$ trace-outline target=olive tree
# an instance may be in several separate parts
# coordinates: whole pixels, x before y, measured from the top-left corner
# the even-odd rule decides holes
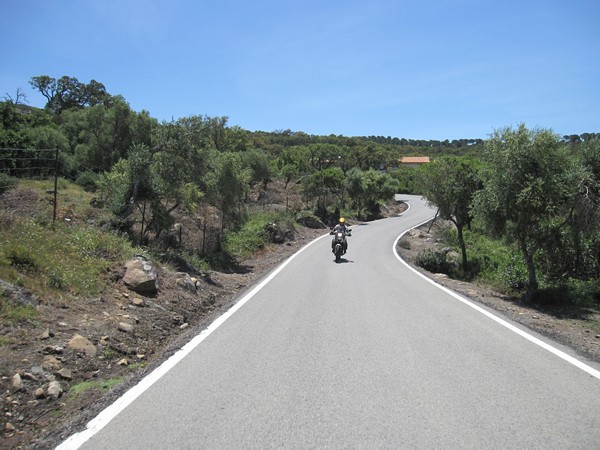
[[[423,188],[423,194],[430,204],[437,207],[439,215],[442,219],[451,221],[455,225],[462,256],[462,265],[464,272],[468,271],[468,261],[466,247],[463,234],[464,227],[469,226],[473,219],[470,207],[475,194],[482,187],[478,176],[477,162],[466,158],[446,157],[434,160],[427,168],[422,180]]]
[[[482,171],[483,189],[478,192],[475,198],[473,212],[484,222],[491,233],[503,236],[510,242],[515,242],[521,252],[528,271],[528,279],[526,300],[530,300],[539,287],[535,261],[536,252],[567,222],[572,202],[578,191],[573,161],[557,135],[546,129],[529,130],[521,123],[515,130],[509,127],[495,131],[485,145],[484,154],[485,164]]]

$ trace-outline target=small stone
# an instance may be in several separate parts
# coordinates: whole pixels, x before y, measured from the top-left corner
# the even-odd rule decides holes
[[[45,370],[50,371],[54,371],[59,370],[62,366],[61,362],[55,357],[51,355],[46,355],[43,360],[42,367]]]
[[[4,427],[6,432],[12,432],[16,431],[16,430],[15,426],[8,422],[7,422]]]
[[[72,373],[69,369],[63,368],[56,373],[56,374],[62,378],[66,380],[72,380]]]
[[[145,303],[143,299],[138,297],[134,297],[131,301],[132,304],[136,306],[141,307],[145,306]]]
[[[182,330],[187,328],[188,326],[189,328],[189,324],[186,322],[187,323],[183,323],[180,327],[181,330],[182,328]]]
[[[85,353],[87,356],[92,357],[96,356],[97,350],[93,343],[86,338],[78,334],[77,334],[68,342],[68,348],[75,350],[75,351]]]
[[[128,366],[129,364],[129,362],[127,358],[123,358],[117,362],[117,365],[122,366]]]
[[[26,372],[24,373],[23,374],[23,378],[29,380],[33,381],[37,381],[37,377],[31,373],[27,372]]]
[[[12,378],[11,383],[13,390],[17,391],[22,389],[23,388],[23,384],[22,380],[21,375],[17,373]]]
[[[45,340],[50,338],[50,330],[47,328],[40,334],[39,339],[41,340]]]
[[[61,397],[63,393],[63,391],[62,387],[58,381],[53,381],[49,383],[47,393],[49,397],[53,399],[57,399]]]
[[[119,331],[126,332],[128,333],[133,332],[134,327],[131,324],[123,322],[120,322],[117,327]]]
[[[37,388],[34,393],[35,398],[38,399],[42,399],[46,397],[46,394],[43,388]]]

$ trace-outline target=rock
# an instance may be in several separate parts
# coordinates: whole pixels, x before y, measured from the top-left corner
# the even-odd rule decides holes
[[[41,334],[39,337],[40,340],[45,340],[50,338],[50,331],[47,327]]]
[[[47,390],[47,395],[51,398],[56,400],[57,399],[61,397],[64,391],[63,391],[62,387],[58,381],[53,381],[49,383]]]
[[[31,368],[31,372],[34,376],[39,377],[37,376],[42,376],[44,372],[44,370],[42,366],[32,366]]]
[[[83,353],[90,357],[94,357],[97,353],[97,349],[93,343],[86,338],[80,335],[76,334],[69,342],[67,345],[68,348],[74,350],[78,352]]]
[[[124,322],[120,322],[118,325],[117,329],[120,331],[124,332],[129,333],[133,332],[134,328],[135,327],[131,324]]]
[[[184,289],[194,293],[197,292],[199,285],[197,278],[193,277],[186,273],[177,273],[178,277],[176,280],[177,285]]]
[[[141,307],[145,306],[145,303],[143,299],[138,297],[133,297],[135,298],[131,299],[131,303],[135,306]]]
[[[44,370],[51,371],[51,372],[59,370],[62,366],[61,362],[55,357],[51,355],[46,355],[43,360],[42,367]]]
[[[22,378],[32,381],[37,381],[38,378],[33,374],[28,372],[24,372],[26,373],[23,373],[23,377]]]
[[[22,389],[23,387],[23,382],[20,374],[18,373],[17,373],[12,377],[11,381],[11,385],[14,391],[18,391]]]
[[[37,388],[34,393],[35,398],[38,399],[42,399],[46,397],[46,394],[43,388]]]
[[[294,230],[290,228],[283,228],[282,226],[275,223],[271,223],[264,226],[264,233],[268,238],[270,242],[278,244],[282,244],[288,241],[294,240]]]
[[[9,422],[7,422],[4,427],[6,432],[8,433],[16,431],[16,429],[14,425]]]
[[[117,365],[122,366],[128,366],[129,364],[129,362],[127,358],[121,358],[117,363]]]
[[[43,352],[46,354],[61,354],[64,352],[64,348],[58,345],[48,345],[44,347]]]
[[[72,373],[69,369],[63,368],[56,373],[56,374],[62,378],[66,380],[72,380]]]
[[[123,281],[126,286],[133,291],[142,294],[155,294],[158,289],[158,278],[156,269],[152,265],[145,257],[139,255],[128,261],[125,265],[126,270]]]
[[[3,298],[5,298],[14,306],[22,307],[31,306],[38,306],[39,302],[37,298],[29,291],[19,286],[17,286],[0,279],[0,290],[3,294]]]
[[[305,226],[312,229],[322,229],[327,228],[325,224],[319,219],[315,216],[306,214],[297,215],[296,222]]]

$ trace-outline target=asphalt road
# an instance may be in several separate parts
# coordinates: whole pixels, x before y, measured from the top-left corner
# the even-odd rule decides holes
[[[403,216],[354,227],[345,261],[335,264],[328,236],[316,241],[301,251],[256,292],[245,295],[239,307],[185,349],[141,387],[90,423],[90,429],[68,440],[62,448],[80,446],[87,449],[254,448],[600,448],[600,380],[594,367],[587,372],[508,328],[427,281],[399,261],[393,253],[394,242],[401,233],[434,215],[417,197],[406,197],[412,206]]]

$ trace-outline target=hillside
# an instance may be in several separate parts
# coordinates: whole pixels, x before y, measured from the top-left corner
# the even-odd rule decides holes
[[[35,273],[36,259],[32,257],[28,268],[25,260],[18,269],[22,274],[21,283],[2,283],[2,312],[0,326],[0,368],[3,415],[1,425],[3,431],[0,448],[51,448],[82,427],[101,410],[177,350],[233,304],[240,294],[274,267],[303,246],[326,231],[293,224],[283,244],[269,244],[250,256],[219,270],[183,270],[156,258],[149,258],[157,272],[159,287],[155,294],[139,294],[124,284],[125,264],[138,249],[131,248],[123,253],[107,253],[106,242],[100,253],[108,263],[96,278],[99,285],[93,294],[76,294],[77,286],[59,291],[54,287],[45,291],[38,285],[30,295],[18,285],[27,285],[42,277],[42,269]],[[484,287],[452,280],[438,275],[428,274],[441,283],[575,349],[584,356],[600,361],[600,331],[589,327],[590,321],[583,316],[560,317],[550,311],[540,311]],[[24,224],[33,218],[39,221],[48,213],[48,201],[44,194],[22,189],[0,196],[0,234],[15,233],[28,229]],[[62,199],[55,234],[81,238],[86,234],[72,232],[90,228],[90,217],[96,225],[103,222],[103,211],[89,205],[91,198],[78,190]],[[436,225],[430,233],[423,229],[407,235],[399,251],[410,262],[419,251],[437,246],[436,234],[442,230]],[[389,203],[386,216],[396,215],[402,211],[403,205]],[[59,382],[60,390],[54,391],[49,388],[53,381]],[[276,184],[270,198],[281,198]],[[80,248],[80,252],[89,252],[90,244]],[[83,255],[76,265],[83,265]]]
[[[191,266],[185,272],[156,258],[148,258],[157,273],[158,289],[156,293],[139,294],[124,284],[125,262],[134,255],[135,247],[120,253],[106,243],[112,238],[89,224],[95,222],[102,223],[103,211],[91,206],[81,207],[91,199],[82,192],[63,194],[54,233],[47,225],[37,226],[34,221],[49,221],[48,199],[45,194],[30,188],[19,188],[0,196],[0,234],[4,243],[2,273],[13,281],[0,280],[0,386],[3,391],[0,448],[30,447],[44,448],[63,439],[78,425],[85,423],[100,408],[157,365],[232,304],[236,296],[269,270],[315,237],[324,233],[323,229],[310,229],[296,223],[289,231],[285,243],[267,245],[251,257],[237,261],[220,271],[212,270],[201,271]],[[88,257],[93,246],[105,262],[95,279],[96,286],[88,290],[70,278],[68,272],[83,267],[85,271],[97,270]],[[36,234],[39,250],[54,266],[51,276],[31,244],[14,249],[14,237],[26,230],[27,235]],[[69,241],[77,240],[79,254],[68,253]],[[58,247],[65,260],[56,260],[53,251]],[[87,275],[82,271],[77,274],[79,281]],[[89,244],[96,238],[105,242]]]

